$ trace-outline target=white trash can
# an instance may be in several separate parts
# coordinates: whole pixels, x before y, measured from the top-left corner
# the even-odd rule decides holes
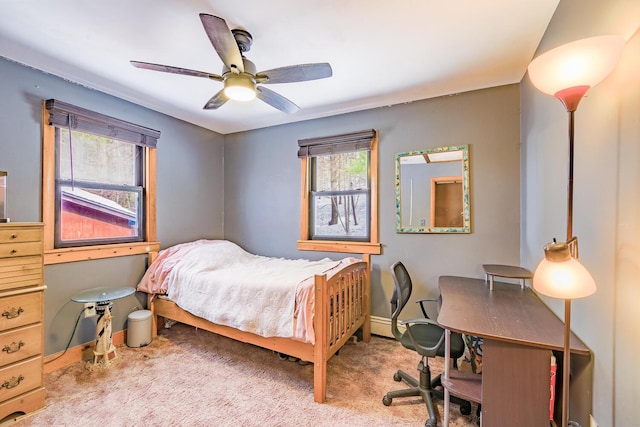
[[[128,315],[127,336],[127,347],[142,347],[151,343],[152,339],[152,312],[149,310],[136,310]]]

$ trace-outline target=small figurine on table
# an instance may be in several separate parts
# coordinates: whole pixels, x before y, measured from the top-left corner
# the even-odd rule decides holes
[[[103,312],[98,319],[96,329],[96,334],[97,338],[94,353],[94,366],[102,357],[102,362],[106,365],[108,365],[110,361],[109,355],[113,353],[115,359],[117,356],[116,349],[112,342],[112,330],[111,321],[112,317],[109,308],[108,303],[104,308]]]

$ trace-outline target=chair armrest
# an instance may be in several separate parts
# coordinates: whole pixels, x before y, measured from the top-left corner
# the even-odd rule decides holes
[[[414,318],[416,319],[411,319],[399,322],[400,325],[405,326],[408,324],[431,324],[436,326],[441,327],[437,322],[429,318]]]
[[[425,302],[440,302],[440,298],[422,298],[417,300],[416,301],[416,302],[422,305]]]
[[[417,299],[416,302],[429,301],[435,302],[439,302],[440,301],[440,297],[436,298],[425,298]]]
[[[445,332],[443,328],[442,333],[437,343],[432,346],[428,347],[417,342],[411,331],[411,325],[414,324],[433,325],[441,328],[441,326],[436,322],[430,319],[426,318],[419,318],[407,320],[400,322],[401,325],[406,326],[406,331],[414,347],[418,353],[424,356],[431,357],[436,356],[438,351],[444,343],[445,337]]]
[[[441,297],[436,297],[438,298],[424,298],[416,300],[416,303],[418,303],[423,314],[426,318],[430,318],[425,307],[425,303],[429,302],[432,303],[437,303],[436,306],[437,313],[439,313],[439,309],[441,301]]]

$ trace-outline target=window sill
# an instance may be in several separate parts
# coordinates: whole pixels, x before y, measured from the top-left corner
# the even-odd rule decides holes
[[[303,240],[298,240],[297,248],[300,250],[334,252],[360,254],[381,254],[381,246],[379,243],[359,242],[337,241],[304,240]]]
[[[124,256],[145,254],[151,252],[158,252],[160,249],[160,242],[139,242],[135,243],[130,243],[101,245],[81,247],[46,250],[44,252],[44,264],[47,265],[72,262],[100,259]]]

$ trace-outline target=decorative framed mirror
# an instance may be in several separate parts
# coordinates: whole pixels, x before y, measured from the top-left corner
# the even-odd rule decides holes
[[[468,145],[441,147],[405,152],[396,154],[396,232],[401,233],[470,233],[469,161]]]

